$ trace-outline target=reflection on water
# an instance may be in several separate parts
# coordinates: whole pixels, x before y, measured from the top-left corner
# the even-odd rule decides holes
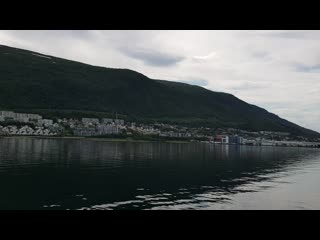
[[[3,138],[0,142],[0,209],[320,209],[320,190],[317,185],[320,180],[320,149],[239,146],[217,145],[193,143],[188,144],[166,143],[146,143],[112,142],[81,140],[53,139]]]

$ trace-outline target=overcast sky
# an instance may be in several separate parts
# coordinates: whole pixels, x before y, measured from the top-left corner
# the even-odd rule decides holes
[[[300,125],[320,132],[320,31],[195,31],[4,31],[0,31],[0,44],[36,51],[41,53],[74,60],[94,65],[117,68],[128,68],[142,73],[152,78],[184,82],[201,86],[214,91],[228,92],[249,103],[257,105],[286,119]]]

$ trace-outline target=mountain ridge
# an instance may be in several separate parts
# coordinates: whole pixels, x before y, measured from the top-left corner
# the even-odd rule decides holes
[[[30,111],[41,109],[45,112],[62,112],[68,110],[78,112],[87,111],[106,113],[112,113],[116,112],[130,119],[148,121],[161,121],[181,124],[198,125],[217,127],[229,127],[257,131],[276,131],[289,132],[295,135],[320,137],[320,133],[302,127],[288,121],[260,107],[248,103],[229,93],[215,92],[199,86],[190,84],[149,78],[143,74],[126,68],[111,68],[96,66],[26,50],[0,45],[0,109],[24,109]]]

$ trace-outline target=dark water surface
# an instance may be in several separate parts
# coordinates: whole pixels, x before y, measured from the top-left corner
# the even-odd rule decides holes
[[[82,140],[13,138],[1,138],[0,143],[0,209],[320,209],[320,149],[235,146],[216,145],[197,143],[184,144],[172,143],[151,143],[109,142]]]

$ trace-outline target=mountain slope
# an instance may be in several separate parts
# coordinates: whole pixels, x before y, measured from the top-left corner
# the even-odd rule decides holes
[[[28,51],[0,45],[0,109],[18,109],[29,110],[62,112],[67,110],[103,112],[108,113],[117,112],[132,119],[165,121],[195,125],[218,127],[232,127],[250,130],[265,130],[290,132],[296,135],[319,136],[319,133],[306,129],[285,120],[263,109],[245,102],[230,94],[215,92],[196,86],[180,83],[161,80],[153,80],[137,72],[126,69],[113,69],[94,66]]]

